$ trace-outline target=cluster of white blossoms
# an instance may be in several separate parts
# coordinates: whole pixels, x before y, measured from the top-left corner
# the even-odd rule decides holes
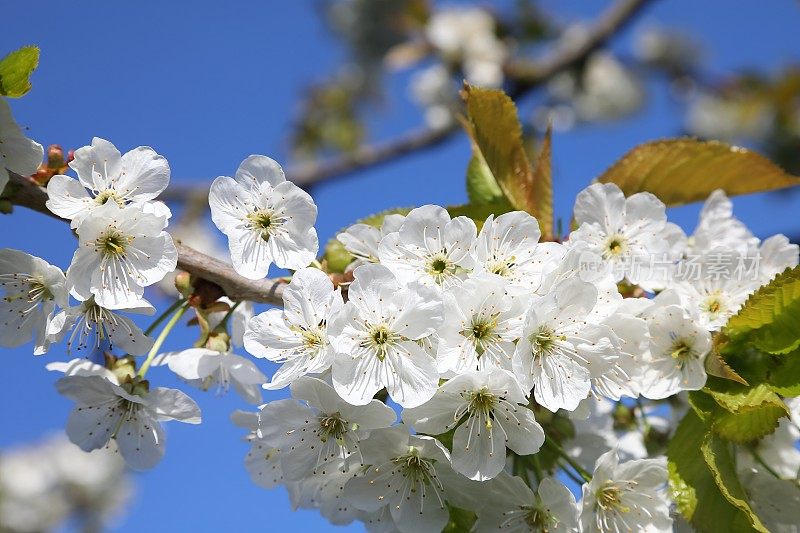
[[[473,219],[450,216],[444,208],[430,205],[385,217],[380,228],[356,223],[337,238],[356,259],[349,268],[354,278],[344,292],[316,267],[298,270],[284,293],[284,309],[271,309],[249,320],[243,343],[249,353],[281,365],[265,388],[290,387],[293,399],[267,403],[256,413],[239,412],[234,419],[249,431],[251,450],[245,463],[254,481],[264,487],[286,484],[296,506],[318,508],[333,524],[361,520],[370,531],[440,531],[448,520],[448,506],[468,508],[477,514],[476,530],[549,531],[671,531],[670,503],[667,498],[665,458],[648,459],[641,432],[616,435],[613,409],[628,409],[621,399],[662,399],[702,388],[706,380],[704,359],[711,347],[711,332],[718,330],[752,292],[785,268],[798,264],[798,247],[779,235],[761,243],[732,215],[730,201],[718,190],[706,202],[696,232],[689,237],[666,219],[665,206],[652,194],[640,193],[626,198],[616,186],[595,184],[579,194],[575,208],[576,229],[563,243],[541,242],[538,222],[527,213],[513,212],[487,218],[479,232]],[[549,422],[567,412],[577,435],[565,445],[580,463],[595,462],[593,478],[587,473],[579,502],[557,478],[540,478],[537,494],[525,484],[541,448],[557,448],[536,418]],[[623,296],[620,287],[635,285],[659,293],[655,298]],[[649,423],[666,435],[672,429],[660,415],[649,411]]]
[[[667,436],[672,429],[656,402],[704,387],[712,337],[753,292],[786,268],[798,265],[798,248],[780,234],[760,242],[732,213],[732,205],[721,190],[709,196],[692,236],[666,220],[665,205],[649,192],[626,197],[615,184],[593,184],[578,195],[574,210],[576,229],[560,242],[542,242],[538,221],[524,212],[509,212],[477,222],[432,204],[384,217],[380,227],[357,223],[336,237],[354,259],[343,276],[329,276],[317,261],[316,206],[308,194],[286,179],[278,163],[265,156],[249,156],[232,177],[216,178],[208,195],[214,224],[226,235],[233,269],[247,279],[263,279],[272,265],[293,271],[282,293],[283,307],[257,313],[249,302],[235,302],[177,276],[180,298],[144,333],[125,313],[153,313],[143,291],[176,269],[177,250],[166,230],[170,210],[156,198],[170,180],[168,162],[149,148],[139,147],[123,155],[108,141],[97,138],[69,164],[78,177],[55,176],[47,186],[49,209],[71,222],[79,243],[67,272],[17,250],[0,250],[2,345],[13,346],[34,339],[37,355],[65,338],[67,350],[123,351],[100,364],[84,358],[47,366],[64,374],[55,387],[76,404],[67,424],[67,436],[85,452],[112,445],[132,469],[148,469],[159,463],[165,452],[163,420],[200,423],[199,406],[180,390],[152,386],[146,375],[151,366],[168,368],[193,388],[223,392],[230,387],[259,410],[233,414],[251,448],[244,463],[254,482],[263,487],[286,485],[295,506],[316,508],[335,525],[361,520],[370,531],[439,532],[458,508],[476,514],[475,531],[669,531],[673,528],[664,457],[648,457],[647,443],[631,422],[643,418],[653,430]],[[202,332],[197,344],[184,350],[158,353],[166,336],[189,308]],[[788,425],[763,443],[765,457],[794,462],[786,451],[800,435],[795,425]],[[251,356],[280,365],[269,379],[251,358],[233,353],[242,346]],[[262,404],[262,391],[288,387],[292,397]],[[155,341],[149,334],[169,317]],[[742,464],[755,476],[762,466]],[[581,489],[576,500],[568,487]]]
[[[455,63],[463,70],[463,77],[472,84],[490,87],[499,87],[504,80],[503,65],[509,54],[507,47],[497,36],[495,19],[488,11],[478,8],[451,7],[437,11],[428,20],[425,30],[425,37],[446,62]]]
[[[120,517],[132,494],[132,485],[125,471],[125,463],[111,450],[98,450],[86,454],[60,434],[33,445],[5,450],[0,455],[0,522],[4,531],[15,533],[29,533],[53,531],[67,520],[71,520],[84,531],[100,531]]]

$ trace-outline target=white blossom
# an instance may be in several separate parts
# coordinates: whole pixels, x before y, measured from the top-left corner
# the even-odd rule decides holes
[[[452,219],[443,207],[427,205],[412,210],[406,217],[398,231],[387,235],[382,239],[379,248],[379,262],[388,267],[404,284],[419,282],[426,285],[443,289],[460,284],[475,265],[474,248],[477,232],[474,222],[463,215]]]
[[[458,101],[456,88],[452,74],[447,67],[441,64],[435,64],[414,73],[410,85],[411,92],[413,99],[424,107],[424,115],[426,123],[433,128],[444,128],[452,124],[455,117],[454,110]]]
[[[99,350],[106,340],[109,344],[109,349],[117,348],[131,355],[143,355],[153,346],[153,339],[145,335],[139,327],[130,319],[111,310],[103,308],[95,302],[94,296],[89,299],[59,312],[50,323],[47,330],[48,336],[54,341],[61,338],[71,330],[67,343],[67,353],[71,352],[72,348],[79,350]],[[134,307],[125,310],[152,316],[155,310],[147,301],[143,300]]]
[[[291,386],[293,400],[279,400],[269,403],[260,410],[257,434],[259,439],[280,451],[281,470],[285,480],[299,480],[311,475],[338,469],[346,471],[346,461],[354,455],[354,463],[363,465],[360,446],[362,440],[368,436],[371,430],[389,427],[396,419],[395,412],[377,399],[360,406],[349,404],[340,398],[331,386],[320,379],[304,376],[294,381]]]
[[[643,377],[642,395],[652,399],[663,399],[685,390],[699,390],[704,386],[707,378],[704,364],[705,358],[711,347],[711,336],[707,330],[698,325],[697,320],[686,315],[682,308],[676,305],[667,305],[656,309],[649,320],[650,351]]]
[[[440,387],[432,399],[420,406],[403,410],[403,420],[417,431],[428,434],[439,435],[455,428],[452,449],[452,465],[454,470],[469,478],[482,481],[496,477],[505,467],[507,447],[520,455],[530,455],[539,451],[545,437],[542,427],[536,422],[533,412],[527,408],[527,401],[524,393],[511,373],[500,369],[494,369],[483,372],[468,371],[453,377]]]
[[[496,87],[501,85],[503,80],[503,64],[508,54],[505,44],[495,36],[495,20],[485,9],[454,7],[437,11],[431,16],[425,29],[426,38],[441,54],[445,60],[460,63],[463,69],[465,77],[472,84],[481,86]]]
[[[533,301],[525,319],[522,336],[516,347],[513,363],[514,372],[522,385],[527,389],[533,388],[534,397],[539,404],[554,412],[558,409],[574,410],[589,393],[592,379],[601,375],[610,368],[619,356],[620,351],[616,337],[608,327],[591,323],[586,320],[597,302],[597,290],[593,285],[575,278],[568,278],[555,286],[549,294]]]
[[[514,342],[520,337],[528,299],[521,295],[515,296],[506,293],[507,284],[503,278],[492,274],[481,274],[466,281],[459,287],[446,291],[443,296],[445,320],[438,331],[437,361],[440,373],[497,368],[512,370],[512,358],[515,347]]]
[[[208,325],[210,330],[217,328],[227,316],[228,320],[231,346],[236,347],[244,347],[244,335],[248,324],[254,315],[254,306],[252,302],[246,301],[242,301],[235,303],[225,295],[217,300],[218,303],[223,303],[228,305],[228,309],[211,312],[207,314]]]
[[[406,426],[400,425],[390,428],[373,431],[368,439],[361,445],[364,462],[370,465],[363,474],[353,478],[345,486],[344,496],[357,508],[371,513],[387,507],[398,530],[403,533],[439,533],[448,521],[447,498],[445,487],[441,477],[447,471],[451,472],[449,454],[442,444],[432,437],[409,435]]]
[[[602,320],[601,324],[610,328],[619,344],[619,356],[610,369],[592,380],[594,390],[601,395],[614,400],[619,400],[624,396],[635,398],[640,394],[644,362],[649,350],[649,334],[647,321],[636,315],[634,310],[639,301],[648,303],[651,301],[644,298],[626,298],[617,310]]]
[[[508,531],[514,533],[537,533],[541,532],[574,533],[578,532],[578,508],[574,497],[567,487],[552,477],[546,477],[541,480],[535,493],[520,477],[502,473],[486,484],[486,489],[483,493],[476,511],[478,518],[472,530],[476,533],[486,533],[500,531]]]
[[[307,374],[319,374],[329,369],[334,360],[334,350],[328,338],[328,327],[344,306],[341,291],[334,288],[330,278],[319,269],[307,268],[296,271],[283,293],[284,310],[272,309],[258,315],[249,321],[243,339],[245,348],[252,355],[283,364],[264,388],[273,389],[285,387],[298,377]]]
[[[716,189],[706,199],[700,213],[697,227],[688,240],[687,254],[692,255],[701,254],[718,247],[736,250],[742,253],[746,253],[758,246],[758,240],[746,226],[733,215],[733,205],[722,189]]]
[[[9,180],[8,170],[23,176],[28,176],[34,174],[42,162],[44,151],[42,145],[24,136],[20,128],[12,116],[10,107],[5,98],[0,97],[0,194],[2,192]]]
[[[475,253],[477,264],[476,269],[499,275],[509,282],[509,291],[518,292],[538,291],[545,275],[555,270],[565,252],[563,245],[556,243],[539,243],[541,232],[537,220],[525,212],[515,211],[495,217],[491,215],[487,218],[477,238]]]
[[[0,316],[2,320],[0,330],[0,346],[9,347],[20,346],[33,338],[35,343],[34,354],[40,355],[46,352],[49,345],[47,330],[55,314],[55,305],[66,307],[68,299],[64,274],[60,269],[39,258],[14,249],[0,249],[0,289],[4,295],[0,299]]]
[[[574,105],[576,113],[579,119],[585,121],[593,121],[614,119],[632,114],[640,108],[644,102],[646,95],[644,85],[638,75],[611,54],[602,51],[593,53],[587,60],[582,75],[582,80],[575,85],[580,88],[574,96]]]
[[[400,227],[405,219],[405,215],[395,214],[390,214],[385,216],[381,224],[380,228],[367,224],[359,223],[352,225],[336,236],[337,240],[342,243],[346,250],[356,258],[364,262],[368,262],[375,263],[379,262],[379,245],[382,238],[391,233],[398,231]]]
[[[216,389],[218,393],[225,393],[232,384],[235,391],[246,401],[252,404],[260,404],[262,400],[261,386],[267,379],[265,375],[261,373],[253,362],[246,358],[230,352],[222,352],[206,348],[191,348],[186,350],[164,354],[164,358],[172,371],[192,385],[202,390]]]
[[[759,283],[766,284],[778,274],[783,272],[786,268],[793,268],[797,266],[799,261],[800,246],[796,244],[791,243],[787,237],[781,234],[777,234],[768,238],[761,242],[758,250],[759,264]]]
[[[115,384],[120,384],[116,374],[102,365],[95,363],[88,359],[84,358],[77,358],[66,362],[59,361],[48,363],[45,367],[47,370],[60,372],[67,376],[99,376],[104,378]]]
[[[365,404],[370,402],[376,392],[385,387],[393,400],[405,407],[413,407],[423,403],[432,397],[437,388],[439,376],[435,360],[416,342],[430,336],[443,322],[443,304],[433,289],[417,284],[402,286],[391,272],[383,265],[363,265],[354,271],[355,281],[350,285],[348,302],[329,327],[329,334],[336,353],[332,369],[334,387],[341,397],[353,404]]]
[[[115,202],[108,202],[93,210],[84,217],[78,231],[79,243],[67,273],[67,283],[71,294],[80,301],[85,301],[94,296],[95,302],[103,308],[114,310],[137,307],[142,298],[145,287],[157,282],[177,267],[177,251],[170,235],[165,230],[165,217],[146,212],[134,205],[119,207]]]
[[[209,196],[209,203],[214,223],[228,238],[228,244],[234,268],[241,275],[250,279],[264,278],[273,262],[280,268],[297,269],[306,267],[314,260],[319,246],[316,231],[313,226],[317,216],[317,208],[310,196],[294,184],[286,180],[283,171],[278,163],[266,156],[252,155],[242,162],[233,178],[223,176],[216,178],[212,184]]]
[[[118,385],[100,376],[73,375],[61,378],[56,383],[57,391],[77,403],[70,415],[66,430],[71,441],[85,451],[101,448],[114,438],[123,458],[130,467],[140,471],[154,467],[163,457],[165,450],[165,437],[160,421],[173,420],[194,424],[200,424],[200,410],[196,403],[184,393],[176,389],[158,388],[148,391],[144,381]]]
[[[344,489],[347,482],[360,472],[361,467],[357,462],[343,468],[333,468],[299,480],[287,482],[287,488],[293,509],[303,508],[308,509],[317,509],[332,525],[346,525],[365,514],[351,505],[344,496]]]
[[[580,524],[582,533],[599,533],[627,531],[672,532],[672,520],[669,513],[669,505],[665,492],[667,477],[666,463],[665,458],[633,460],[620,464],[615,451],[609,451],[598,459],[591,481],[582,487],[582,507],[580,515]]]
[[[68,441],[64,434],[50,437],[43,441],[3,450],[0,456],[0,491],[3,495],[0,505],[0,522],[5,532],[35,532],[62,529],[68,524],[72,526],[79,525],[86,530],[104,531],[116,517],[123,514],[132,492],[131,481],[125,470],[124,463],[114,449],[102,449],[87,453]]]
[[[602,454],[614,449],[622,460],[647,458],[648,453],[644,440],[644,435],[636,423],[632,407],[603,398],[588,397],[575,411],[569,414],[576,434],[563,445],[566,452],[585,468],[591,469]],[[652,412],[657,409],[653,407],[645,407],[645,413],[638,412],[639,416],[645,416],[650,427],[668,433],[668,421]]]
[[[750,272],[754,267],[750,257],[743,255],[740,251],[718,247],[685,261],[683,266],[679,265],[679,271],[670,287],[678,294],[683,308],[692,315],[696,315],[701,326],[711,331],[719,330],[725,325],[730,317],[737,313],[749,295],[757,289],[760,283],[757,270]]]
[[[244,440],[250,443],[250,447],[244,462],[245,468],[254,484],[267,489],[272,489],[284,481],[280,463],[279,450],[270,446],[262,439],[258,437],[259,412],[236,410],[231,415],[231,421],[237,426],[249,430]]]
[[[570,234],[569,243],[584,242],[588,244],[588,250],[598,254],[609,267],[617,282],[625,278],[636,284],[650,275],[649,269],[639,267],[648,266],[651,258],[662,260],[668,256],[670,245],[664,235],[667,224],[664,204],[651,193],[637,193],[627,198],[616,184],[593,184],[579,193],[575,201],[574,216],[579,228]]]
[[[150,203],[167,187],[170,177],[168,161],[149,147],[140,146],[122,155],[112,143],[96,136],[90,145],[75,150],[74,159],[68,165],[76,172],[78,180],[61,174],[53,176],[47,184],[48,199],[46,205],[56,215],[71,220],[71,228],[78,228],[82,220],[91,212],[109,201],[123,207],[129,204],[136,204],[143,208]],[[147,207],[168,219],[170,215],[165,205]]]

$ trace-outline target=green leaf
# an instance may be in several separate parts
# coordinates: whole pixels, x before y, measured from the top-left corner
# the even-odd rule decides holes
[[[791,397],[800,396],[800,349],[792,353],[779,359],[777,365],[769,370],[766,379],[766,381],[771,390],[786,397]]]
[[[472,141],[473,157],[468,172],[468,184],[472,181],[470,196],[472,203],[476,203],[475,199],[487,199],[491,202],[497,201],[496,191],[492,189],[493,182],[488,178],[490,174],[512,208],[528,212],[539,220],[549,232],[542,232],[549,236],[552,232],[552,194],[550,160],[550,136],[546,137],[537,162],[537,170],[531,168],[522,137],[522,129],[518,119],[516,105],[502,90],[488,89],[465,85],[462,96],[466,104],[468,118],[465,127]],[[537,175],[541,182],[537,184]]]
[[[715,434],[725,439],[739,443],[747,443],[761,438],[774,432],[778,425],[780,418],[788,416],[788,412],[784,403],[766,384],[760,384],[750,388],[728,382],[720,382],[718,386],[722,390],[705,389],[722,409],[712,415],[712,429]]]
[[[454,206],[449,206],[446,208],[451,217],[465,216],[474,220],[479,230],[489,215],[499,215],[513,210],[507,200],[501,198],[491,203],[475,204],[465,204]]]
[[[706,357],[704,364],[707,374],[724,379],[730,380],[744,385],[748,385],[748,382],[729,366],[716,349],[713,349]]]
[[[760,288],[750,296],[737,314],[729,319],[724,332],[740,342],[745,335],[748,342],[763,351],[773,354],[786,354],[800,347],[800,265],[790,270],[788,269],[774,278],[770,283]]]
[[[800,185],[800,178],[791,175],[758,153],[742,148],[715,141],[700,141],[688,138],[679,138],[649,142],[635,147],[597,178],[601,183],[616,183],[627,196],[642,191],[651,192],[669,206],[680,205],[705,200],[710,193],[719,188],[724,189],[728,195],[735,195],[760,192]]]
[[[323,257],[326,262],[327,272],[338,273],[343,273],[348,265],[355,259],[335,237],[327,242],[324,252]],[[394,208],[371,215],[355,222],[369,225],[380,229],[385,217],[392,214],[408,215],[412,208]],[[344,229],[336,233],[341,233]]]
[[[749,505],[747,496],[736,473],[735,463],[728,443],[715,436],[707,434],[701,446],[701,452],[718,488],[727,501],[747,517],[753,530],[766,533],[770,533]],[[745,531],[751,531],[748,527]],[[718,529],[715,531],[726,531]]]
[[[31,89],[30,77],[33,71],[37,68],[39,59],[39,48],[35,46],[27,46],[10,53],[0,61],[0,94],[9,97],[17,98],[26,94]]]
[[[467,170],[467,192],[470,203],[474,204],[491,203],[504,198],[503,193],[479,151],[474,149],[473,154],[469,162]]]
[[[717,456],[718,451],[716,442],[706,444],[709,434],[709,426],[700,419],[694,411],[689,411],[683,418],[667,448],[670,493],[682,515],[688,520],[701,532],[739,532],[752,531],[757,519],[748,506],[733,505],[727,496],[738,492],[725,484],[724,493],[719,484],[732,482],[731,475],[735,476],[735,471],[723,470],[729,466],[726,458]],[[708,450],[706,453],[696,453],[705,445]]]
[[[476,521],[477,517],[475,513],[471,511],[455,507],[448,505],[449,513],[449,520],[446,526],[443,528],[442,533],[461,533],[470,531]]]

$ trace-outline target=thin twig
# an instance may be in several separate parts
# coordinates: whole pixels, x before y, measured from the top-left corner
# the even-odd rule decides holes
[[[178,268],[198,277],[219,285],[228,297],[235,301],[246,300],[277,305],[282,305],[282,293],[286,284],[282,281],[273,279],[251,280],[238,275],[230,265],[213,257],[209,256],[180,243],[175,243],[178,253]],[[25,207],[60,220],[67,221],[54,214],[46,207],[47,192],[29,179],[10,173],[10,179],[7,198],[12,204]]]

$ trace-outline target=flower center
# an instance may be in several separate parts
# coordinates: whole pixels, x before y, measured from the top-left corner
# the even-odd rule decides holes
[[[513,268],[516,266],[516,257],[512,256],[507,258],[497,258],[495,257],[491,260],[487,262],[486,267],[487,270],[492,273],[504,277],[509,277],[512,273]]]
[[[369,348],[376,352],[376,355],[379,361],[383,361],[388,353],[389,349],[400,340],[400,336],[389,329],[388,325],[383,323],[377,325],[371,326],[368,331],[367,338],[361,343],[361,347]]]
[[[479,390],[470,393],[467,409],[470,417],[477,416],[485,421],[485,424],[488,429],[492,429],[492,418],[493,410],[498,400],[496,396],[489,392],[488,388],[484,387]]]
[[[610,480],[605,482],[597,492],[596,494],[597,506],[602,510],[606,512],[618,512],[625,513],[630,511],[630,508],[625,506],[622,501],[622,490],[611,481]]]
[[[31,303],[48,300],[52,300],[54,297],[50,290],[41,279],[33,278],[28,279],[28,301]]]
[[[533,506],[525,506],[520,509],[524,512],[524,523],[533,531],[546,533],[556,526],[558,522],[552,515],[544,509]]]
[[[714,292],[705,299],[701,305],[701,309],[708,314],[715,316],[720,314],[725,311],[726,306],[721,294],[718,292]]]
[[[319,417],[319,437],[322,442],[326,442],[332,438],[335,440],[341,440],[344,435],[348,430],[348,422],[342,418],[340,412],[335,413],[323,415]]]
[[[475,347],[478,357],[482,356],[485,352],[487,344],[493,341],[497,336],[495,332],[499,315],[496,314],[489,317],[473,317],[471,325],[459,333],[464,337],[472,341]]]
[[[123,207],[125,206],[125,200],[118,195],[113,189],[107,189],[100,192],[94,199],[95,203],[98,205],[103,205],[110,200],[114,201],[118,206]]]
[[[433,465],[433,461],[422,458],[417,449],[413,447],[409,447],[408,454],[395,458],[392,462],[399,467],[403,476],[411,486],[410,491],[415,492],[419,484],[428,485],[434,484],[435,487],[439,487],[438,481],[436,477],[435,469]]]
[[[298,333],[301,337],[304,348],[309,351],[316,352],[323,348],[328,343],[324,331],[325,325],[325,321],[323,320],[318,327],[307,328],[298,326],[291,326],[290,329]],[[315,353],[312,354],[312,358],[315,354]]]
[[[428,258],[427,272],[434,280],[437,284],[441,284],[448,278],[456,274],[458,269],[457,265],[450,260],[446,255],[446,253],[438,253]]]
[[[276,235],[280,227],[286,220],[270,210],[262,209],[248,214],[247,218],[250,228],[260,233],[261,238],[267,242],[272,236]]]
[[[551,351],[556,343],[556,341],[562,340],[560,341],[566,340],[563,335],[557,335],[554,330],[546,326],[541,326],[535,333],[531,335],[529,339],[531,343],[534,354],[539,355],[545,355]]]
[[[670,348],[670,353],[671,357],[682,364],[683,364],[692,359],[696,359],[698,355],[691,343],[684,339],[677,339]]]
[[[615,234],[608,237],[604,247],[603,254],[606,259],[615,258],[623,254],[627,248],[627,240],[621,235]]]
[[[133,239],[132,237],[124,234],[117,229],[111,228],[101,235],[96,242],[96,247],[103,255],[120,257],[125,254],[126,249]]]

